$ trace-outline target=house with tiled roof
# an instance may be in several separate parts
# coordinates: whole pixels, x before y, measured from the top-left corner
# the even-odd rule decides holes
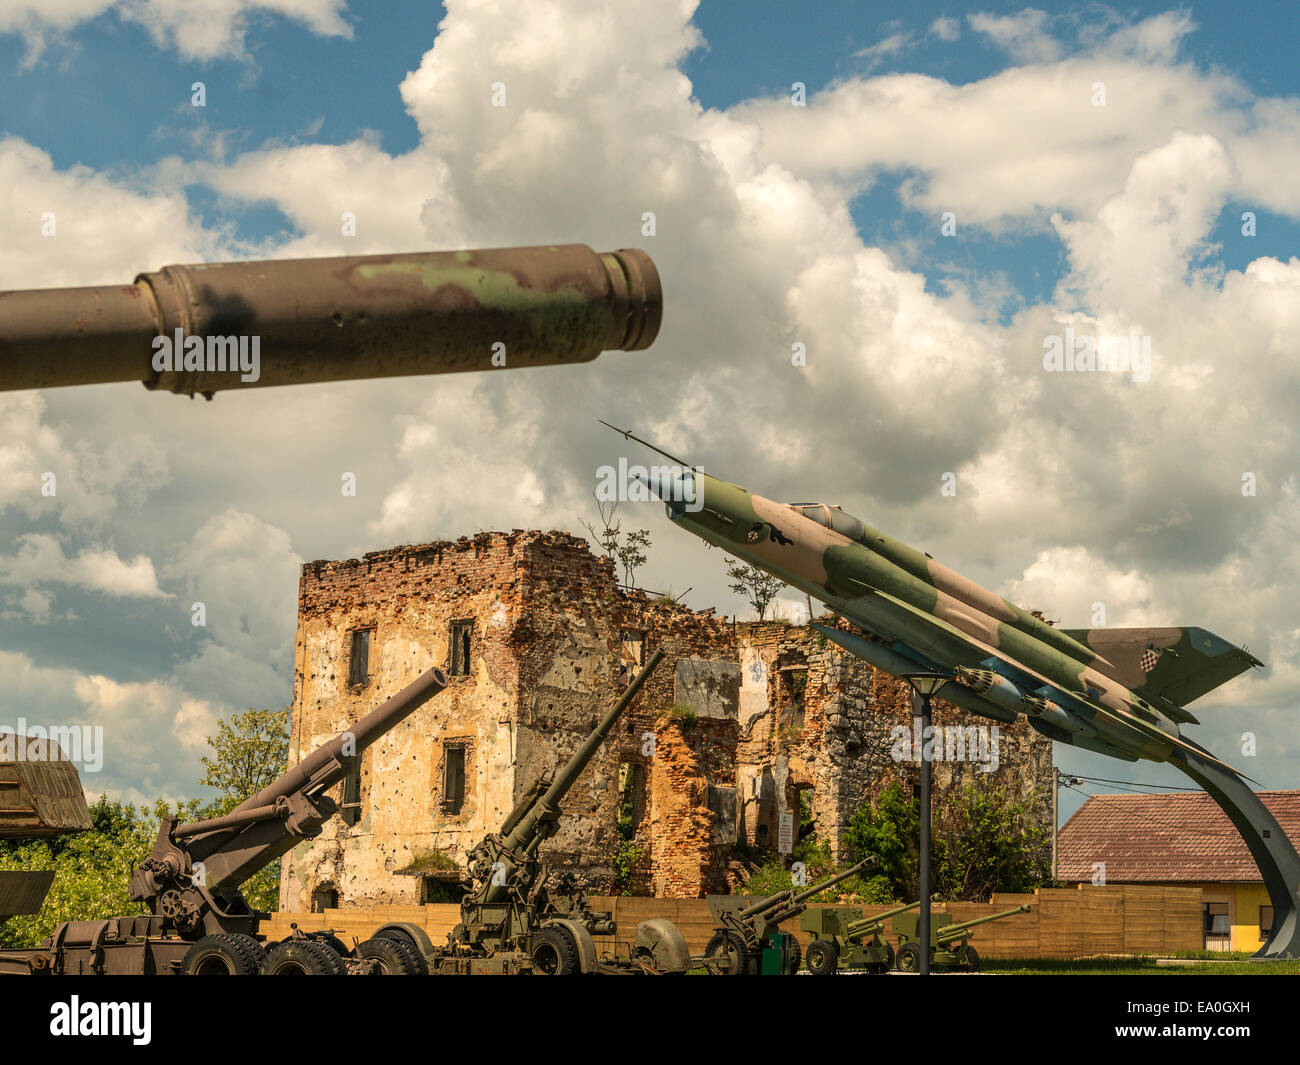
[[[1202,887],[1206,949],[1256,951],[1268,936],[1274,914],[1259,871],[1244,841],[1223,811],[1206,792],[1197,792],[1092,795],[1060,830],[1058,840],[1058,879],[1067,882],[1124,884],[1184,884]],[[1300,790],[1259,791],[1258,795],[1295,846],[1300,846]]]

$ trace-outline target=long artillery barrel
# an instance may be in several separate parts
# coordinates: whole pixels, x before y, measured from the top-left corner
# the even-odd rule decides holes
[[[284,853],[303,835],[316,835],[320,821],[334,812],[334,805],[323,794],[344,779],[366,749],[447,686],[446,675],[437,667],[430,669],[328,743],[320,746],[266,787],[222,817],[176,826],[170,831],[170,841],[184,848],[192,860],[203,860],[208,887],[240,883],[260,867]]]
[[[138,275],[133,283],[62,289],[0,291],[0,391],[128,381],[191,396],[226,389],[545,365],[589,361],[605,350],[642,350],[655,340],[662,315],[662,287],[652,260],[639,249],[597,253],[583,244],[480,250],[171,266]]]
[[[1025,904],[997,913],[958,924],[953,924],[942,926],[937,929],[937,938],[940,943],[962,937],[965,931],[979,925],[1020,913],[1027,913],[1031,908],[1029,904]]]
[[[921,900],[900,906],[870,917],[865,917],[851,923],[845,929],[846,936],[851,939],[855,939],[878,932],[882,929],[885,921],[893,917],[917,908],[921,905]]]
[[[875,863],[875,857],[868,857],[862,861],[797,894],[790,890],[777,893],[736,912],[735,917],[741,920],[762,914],[768,924],[778,924],[801,912],[806,906],[806,901],[822,891],[843,881]]]
[[[597,752],[623,712],[639,692],[651,673],[664,657],[665,653],[661,647],[655,651],[642,669],[632,680],[622,695],[565,765],[552,777],[545,791],[517,818],[511,817],[511,827],[502,846],[508,851],[534,852],[541,841],[551,834],[560,811],[560,803]]]

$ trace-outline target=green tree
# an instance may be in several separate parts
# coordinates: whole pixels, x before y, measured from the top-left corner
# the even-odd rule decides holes
[[[1043,864],[1044,845],[1050,831],[1035,820],[1035,798],[1016,799],[1003,788],[980,788],[972,782],[935,805],[932,836],[933,893],[945,900],[987,901],[994,892],[1024,892],[1042,884],[1048,873]],[[896,782],[881,792],[874,804],[866,803],[852,815],[846,834],[847,851],[853,862],[874,854],[879,862],[871,880],[892,893],[892,899],[911,901],[919,897],[919,828],[918,803]]]
[[[601,525],[599,532],[588,520],[580,519],[581,523],[622,572],[624,585],[630,588],[635,587],[635,572],[649,560],[646,552],[652,545],[650,532],[646,529],[632,530],[625,533],[622,529],[621,522],[614,520],[619,505],[617,501],[604,502],[596,495],[596,503]]]
[[[266,787],[284,772],[288,756],[288,711],[249,710],[218,722],[217,736],[206,739],[214,754],[201,760],[205,771],[200,783],[219,792],[219,798],[205,811],[205,816],[221,816]],[[240,889],[253,909],[273,911],[278,905],[281,864],[278,859],[250,876]]]
[[[730,586],[732,591],[744,597],[757,614],[759,622],[765,620],[768,607],[785,585],[781,580],[763,571],[730,558],[727,562],[727,572],[733,582]]]

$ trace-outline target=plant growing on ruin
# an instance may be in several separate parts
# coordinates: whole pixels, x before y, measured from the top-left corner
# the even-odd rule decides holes
[[[619,501],[603,501],[594,493],[600,527],[599,531],[585,519],[579,519],[583,526],[623,573],[623,584],[629,588],[635,587],[635,573],[647,560],[646,552],[652,545],[649,529],[641,529],[624,532],[620,522],[615,519]]]
[[[689,730],[695,727],[698,721],[698,717],[694,709],[688,705],[681,703],[673,703],[659,710],[657,717],[667,717],[677,722],[683,731]]]
[[[732,579],[731,590],[744,597],[756,613],[759,621],[765,620],[768,608],[781,589],[785,587],[785,583],[764,571],[744,564],[734,559],[729,559],[727,563],[728,576]]]

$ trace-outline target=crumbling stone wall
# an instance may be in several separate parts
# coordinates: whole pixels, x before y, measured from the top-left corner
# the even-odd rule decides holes
[[[810,629],[775,622],[739,625],[737,639],[743,679],[736,770],[741,798],[741,837],[751,844],[775,848],[780,814],[792,814],[798,828],[800,790],[810,789],[814,831],[838,859],[845,856],[844,832],[854,811],[896,781],[909,788],[920,776],[915,760],[895,761],[895,728],[913,726],[912,692],[904,680],[874,669]],[[1013,797],[1034,799],[1035,820],[1049,830],[1054,772],[1051,743],[1021,718],[1013,723],[996,722],[967,713],[937,698],[932,705],[935,726],[981,727],[997,745],[997,769],[986,773],[976,761],[933,761],[934,799],[937,808],[969,782],[978,787],[1005,787]],[[791,674],[802,673],[802,726],[793,714]],[[1050,842],[1045,845],[1044,862],[1050,856]]]
[[[658,712],[674,701],[674,660],[723,653],[730,645],[730,629],[714,616],[618,589],[611,559],[594,557],[583,540],[564,533],[515,530],[370,553],[360,560],[308,563],[301,574],[294,699],[291,710],[291,762],[336,734],[434,664],[451,672],[451,623],[468,623],[470,636],[469,670],[366,753],[362,763],[359,822],[331,819],[321,837],[298,846],[284,862],[281,907],[294,913],[310,909],[314,892],[331,888],[345,905],[420,902],[421,879],[401,872],[435,852],[459,863],[482,836],[495,830],[538,776],[565,763],[620,695],[635,669],[659,645],[668,657],[567,796],[558,833],[543,845],[542,854],[555,870],[575,872],[590,889],[609,891],[614,885],[613,855],[623,842],[618,831],[620,765],[638,760],[644,789],[650,756],[644,737],[653,735]],[[734,721],[708,721],[698,733],[704,765],[729,787],[734,777]],[[465,749],[464,799],[454,807],[442,801],[442,774],[451,745]],[[370,676],[363,684],[348,684],[352,632],[371,628]],[[642,853],[636,877],[647,883],[651,866],[644,793],[640,801]],[[642,634],[639,661],[626,661],[625,636],[630,629]]]

